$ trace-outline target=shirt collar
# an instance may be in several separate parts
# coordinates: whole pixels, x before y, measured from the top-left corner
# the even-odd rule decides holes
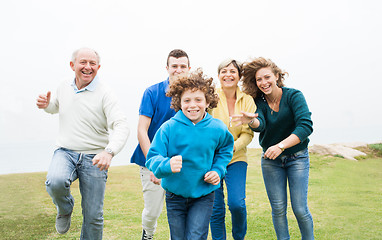
[[[79,91],[75,83],[75,77],[71,85],[72,86],[73,86],[75,93],[79,93],[83,92],[87,90],[88,91],[95,91],[95,90],[97,86],[99,81],[98,79],[98,75],[96,75],[94,79],[90,82],[90,84],[80,90]]]

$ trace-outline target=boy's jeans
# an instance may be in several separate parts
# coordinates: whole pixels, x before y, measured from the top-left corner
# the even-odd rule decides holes
[[[197,239],[200,240],[207,239],[209,226],[210,217],[211,217],[214,199],[214,192],[202,197],[198,198],[185,198],[166,191],[166,200],[167,212],[168,220],[170,228],[171,240],[193,240]]]

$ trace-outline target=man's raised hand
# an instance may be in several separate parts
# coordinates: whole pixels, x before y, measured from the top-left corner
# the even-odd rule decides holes
[[[41,94],[38,96],[36,104],[38,108],[43,109],[47,108],[50,102],[51,94],[50,90],[49,92],[48,90],[47,94]]]

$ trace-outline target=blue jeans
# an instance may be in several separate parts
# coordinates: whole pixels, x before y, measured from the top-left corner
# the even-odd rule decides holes
[[[166,201],[167,213],[168,221],[170,229],[171,240],[200,240],[207,239],[208,235],[209,223],[212,212],[212,210],[214,199],[214,192],[202,197],[198,198],[185,198],[181,196],[168,192],[166,192]]]
[[[58,214],[63,215],[69,214],[73,211],[74,203],[74,199],[70,192],[70,187],[73,181],[75,181],[78,177],[80,191],[82,198],[81,204],[82,208],[83,220],[81,235],[81,239],[102,239],[103,229],[103,204],[107,175],[107,171],[100,171],[97,167],[92,165],[92,160],[95,155],[78,153],[64,148],[60,148],[55,151],[48,171],[46,183],[46,188],[53,201],[57,208]]]
[[[313,230],[313,220],[307,204],[308,183],[310,166],[308,149],[305,149],[294,154],[288,155],[281,155],[275,160],[266,159],[262,156],[261,162],[264,181],[266,189],[272,210],[272,217],[277,239],[282,240],[290,239],[287,218],[287,181],[289,184],[290,198],[293,211],[298,223],[301,234],[303,240],[307,240],[314,239]]]
[[[226,210],[224,199],[223,182],[226,182],[229,209],[231,213],[232,227],[232,235],[234,240],[243,240],[246,234],[247,228],[247,213],[245,200],[246,196],[246,185],[247,163],[242,161],[236,162],[227,166],[227,172],[224,178],[222,179],[220,188],[215,191],[215,198],[212,216],[210,222],[212,239],[217,240],[226,240],[225,211]]]

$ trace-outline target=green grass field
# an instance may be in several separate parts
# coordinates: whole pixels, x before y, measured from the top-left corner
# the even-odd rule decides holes
[[[311,155],[311,163],[309,193],[309,205],[314,221],[316,239],[382,239],[382,164],[381,145],[377,145],[373,150],[365,149],[369,154],[358,161],[352,161],[337,157]],[[44,185],[46,173],[36,173],[0,175],[0,239],[79,239],[82,219],[80,202],[81,202],[77,180],[72,186],[72,193],[76,201],[72,219],[71,229],[64,235],[57,234],[54,227],[56,212],[53,204],[45,189]],[[138,166],[133,165],[110,168],[104,205],[104,239],[141,239],[141,215],[143,204]],[[246,239],[276,239],[273,228],[270,208],[263,183],[260,166],[260,149],[248,149],[249,161],[247,187],[248,231]],[[159,220],[155,240],[169,240],[169,233],[165,209]],[[301,239],[297,224],[292,211],[289,205],[288,216],[291,239]],[[227,231],[230,232],[230,215],[226,218],[227,226]]]

